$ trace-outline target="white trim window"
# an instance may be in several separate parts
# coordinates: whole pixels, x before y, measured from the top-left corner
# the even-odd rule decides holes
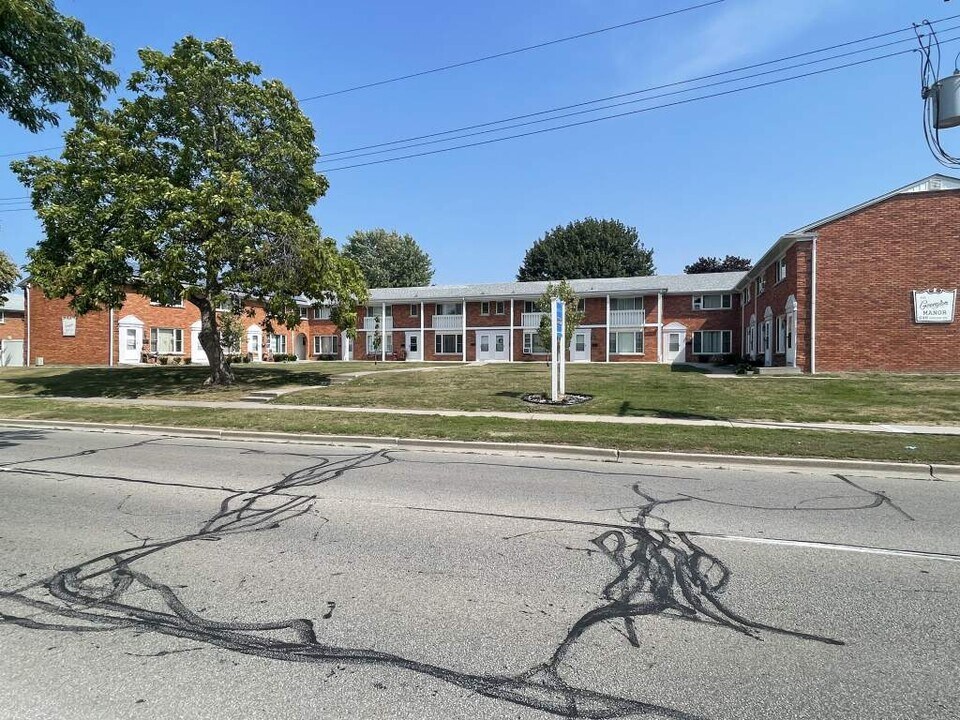
[[[411,303],[409,307],[409,313],[410,317],[419,317],[420,313],[420,305],[415,303]]]
[[[523,336],[522,353],[528,355],[542,355],[549,354],[550,351],[548,347],[544,345],[540,336],[539,332],[524,332]]]
[[[480,304],[479,314],[482,316],[490,316],[490,301],[481,301]]]
[[[182,294],[178,296],[174,293],[155,299],[151,297],[150,301],[150,305],[174,308],[184,308],[184,300]]]
[[[786,320],[784,315],[780,315],[776,317],[776,353],[785,353],[787,345]]]
[[[745,305],[750,302],[751,298],[751,286],[748,284],[744,289],[742,293],[742,305]]]
[[[366,332],[366,353],[369,355],[380,355],[383,350],[375,346],[375,338],[378,333],[374,332]],[[389,331],[383,334],[385,342],[385,353],[388,355],[392,355],[393,351],[393,333]]]
[[[537,301],[525,300],[523,307],[523,314],[530,314],[540,312]]]
[[[585,298],[578,298],[577,303],[577,312],[581,313],[585,313],[586,309],[586,302]]]
[[[232,297],[228,297],[218,302],[215,309],[216,312],[239,313],[241,309],[241,302],[237,299]]]
[[[299,320],[309,320],[309,306],[299,306]]]
[[[445,355],[462,354],[463,350],[463,335],[459,333],[456,334],[438,333],[435,336],[435,354],[440,355]]]
[[[756,325],[751,323],[747,326],[746,343],[745,354],[752,356],[756,355]]]
[[[183,354],[183,330],[180,328],[159,328],[155,327],[150,330],[151,351],[163,355],[172,355]]]
[[[611,332],[609,338],[609,350],[611,354],[618,354],[641,355],[644,353],[644,333],[635,331],[627,331],[623,332]]]
[[[636,297],[610,297],[610,311],[627,310],[644,310],[644,296],[638,296]]]
[[[728,330],[713,330],[711,331],[695,331],[693,334],[693,354],[698,355],[719,355],[731,353],[732,331]]]
[[[494,315],[505,315],[505,301],[496,301],[494,305]]]
[[[777,284],[778,283],[786,279],[787,275],[787,270],[788,266],[786,257],[782,257],[777,261],[775,269],[776,271],[775,275]]]
[[[324,306],[316,307],[316,306],[312,308],[312,320],[330,320],[331,316],[331,308],[328,306]]]
[[[268,338],[268,346],[273,354],[287,354],[287,336],[284,334],[270,334]]]
[[[313,335],[313,355],[337,355],[339,348],[339,337],[336,335]]]
[[[5,316],[5,311],[2,309],[0,309],[0,324],[5,324],[6,321]]]
[[[730,309],[732,306],[732,294],[715,294],[713,295],[703,295],[693,296],[693,310],[719,310]]]
[[[437,303],[435,309],[435,315],[462,315],[462,303]]]
[[[382,306],[368,306],[366,309],[366,317],[370,317],[381,318],[383,312],[381,309]],[[385,315],[388,319],[393,317],[393,305],[385,305]]]
[[[764,272],[755,279],[756,294],[758,297],[765,291],[766,283]]]

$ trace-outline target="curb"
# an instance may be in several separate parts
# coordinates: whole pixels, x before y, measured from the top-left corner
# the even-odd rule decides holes
[[[804,458],[626,450],[593,447],[526,443],[510,443],[345,435],[332,435],[127,424],[97,423],[74,421],[13,419],[0,419],[7,426],[110,433],[138,433],[165,436],[286,443],[316,444],[334,446],[357,446],[387,449],[406,449],[433,452],[466,452],[512,456],[542,457],[623,463],[648,463],[652,462],[708,465],[715,468],[737,467],[756,467],[804,470],[864,471],[888,474],[897,473],[901,478],[960,482],[960,465],[817,458]]]

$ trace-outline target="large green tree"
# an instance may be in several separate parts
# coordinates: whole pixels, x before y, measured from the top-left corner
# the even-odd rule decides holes
[[[517,274],[517,280],[522,281],[645,276],[654,274],[653,251],[644,247],[635,228],[613,219],[597,219],[589,217],[553,229],[537,240],[527,252]]]
[[[0,249],[0,305],[5,304],[8,299],[8,294],[12,291],[19,276],[19,269],[9,256]]]
[[[62,158],[35,157],[11,164],[15,172],[32,191],[32,203],[45,228],[45,238],[28,254],[31,279],[49,295],[68,298],[78,314],[102,307],[120,307],[130,286],[154,298],[184,297],[201,311],[200,341],[211,365],[210,384],[228,384],[233,378],[222,348],[215,305],[229,295],[263,303],[269,324],[279,321],[291,326],[298,322],[297,294],[337,305],[336,318],[345,327],[356,321],[355,307],[366,300],[366,288],[357,264],[342,257],[332,239],[324,239],[308,210],[327,190],[327,180],[315,171],[314,129],[290,90],[277,80],[261,80],[259,66],[237,59],[230,43],[222,39],[205,42],[189,36],[176,43],[170,55],[149,48],[139,52],[143,68],[132,75],[127,86],[132,98],[121,100],[114,112],[100,111],[91,119],[80,118],[67,135]]]
[[[702,274],[737,271],[746,271],[752,269],[752,261],[748,258],[731,255],[728,255],[723,258],[708,256],[701,256],[694,262],[684,268],[684,273],[689,274]]]
[[[343,249],[344,254],[355,261],[360,266],[369,287],[388,288],[430,285],[434,272],[431,259],[410,235],[378,228],[370,230],[357,230],[348,237]]]
[[[118,81],[117,75],[107,69],[114,55],[110,46],[87,34],[83,24],[75,18],[59,14],[51,0],[0,0],[0,111],[32,132],[37,132],[49,125],[57,125],[60,117],[49,106],[58,103],[67,103],[74,115],[88,117],[102,103],[106,92],[114,88]]]

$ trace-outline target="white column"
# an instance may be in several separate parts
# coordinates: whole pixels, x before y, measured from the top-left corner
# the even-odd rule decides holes
[[[514,299],[510,298],[510,323],[509,346],[509,361],[514,362],[514,325],[515,321],[514,316]]]
[[[605,344],[605,362],[609,363],[609,353],[610,317],[610,296],[609,293],[606,297],[606,321]]]
[[[382,315],[380,328],[381,336],[380,340],[381,344],[381,360],[385,362],[386,356],[386,325],[385,302],[381,305],[381,315]]]
[[[25,365],[28,369],[31,365],[31,341],[32,337],[31,328],[31,318],[30,295],[31,286],[28,282],[25,286],[25,296],[26,342]]]
[[[461,310],[462,324],[462,361],[466,363],[467,357],[467,329],[466,320],[467,316],[466,299],[462,297],[462,306]]]
[[[662,363],[662,340],[663,318],[662,305],[663,293],[658,291],[657,300],[657,362]]]
[[[425,360],[425,343],[424,320],[424,303],[422,300],[420,303],[420,341],[419,339],[420,348],[421,361]]]

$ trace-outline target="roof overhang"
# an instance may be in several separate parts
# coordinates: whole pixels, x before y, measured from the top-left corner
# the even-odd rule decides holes
[[[813,240],[817,237],[817,233],[805,232],[787,233],[780,237],[755,264],[753,268],[743,277],[736,287],[736,291],[741,291],[771,263],[793,245],[799,242],[808,242]]]

